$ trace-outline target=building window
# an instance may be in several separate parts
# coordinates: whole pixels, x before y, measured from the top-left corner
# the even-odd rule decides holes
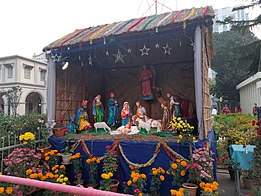
[[[40,81],[46,81],[46,70],[41,70],[40,73]]]
[[[13,78],[13,68],[10,64],[10,66],[7,66],[7,77],[9,78]]]
[[[29,67],[25,67],[24,70],[24,78],[26,79],[30,79],[31,73],[31,68]]]

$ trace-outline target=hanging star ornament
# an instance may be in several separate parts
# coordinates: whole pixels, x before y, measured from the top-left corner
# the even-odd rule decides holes
[[[128,53],[131,53],[132,51],[131,47],[130,49],[129,47],[127,50]]]
[[[159,48],[160,47],[159,43],[156,43],[155,46],[155,48]]]
[[[117,54],[113,54],[113,55],[116,59],[115,58],[115,63],[119,62],[119,61],[123,63],[126,63],[124,61],[124,57],[127,55],[123,55],[119,49],[118,50]]]
[[[141,54],[141,56],[147,55],[148,57],[148,52],[150,49],[151,48],[146,48],[146,45],[144,45],[144,46],[141,50],[140,48]]]
[[[93,65],[92,60],[91,54],[89,54],[88,61],[89,61],[89,65]]]
[[[109,56],[109,53],[107,49],[105,52],[106,57],[107,56]]]
[[[170,55],[171,53],[171,49],[173,49],[169,47],[168,44],[168,42],[164,48],[163,46],[164,52],[164,54],[166,54]]]

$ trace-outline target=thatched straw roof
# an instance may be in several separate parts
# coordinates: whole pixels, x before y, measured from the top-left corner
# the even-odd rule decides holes
[[[213,17],[214,13],[212,7],[208,7],[202,8],[195,8],[187,9],[179,11],[170,12],[159,15],[154,15],[135,19],[131,19],[126,21],[116,22],[109,24],[101,25],[93,27],[89,27],[84,29],[78,29],[71,33],[53,42],[44,48],[44,51],[57,48],[81,45],[81,44],[89,42],[91,44],[99,39],[108,39],[112,37],[140,32],[151,31],[160,32],[160,30],[171,25],[174,25],[178,23],[183,24],[179,27],[187,28],[185,27],[194,21],[201,21],[208,17]]]

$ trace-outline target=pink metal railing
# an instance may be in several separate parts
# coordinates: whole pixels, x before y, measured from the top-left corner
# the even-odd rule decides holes
[[[62,192],[79,195],[84,196],[124,196],[122,195],[126,196],[126,194],[123,194],[105,191],[99,190],[94,189],[90,187],[86,188],[73,186],[60,184],[56,183],[47,182],[30,179],[28,179],[16,177],[4,175],[0,175],[0,182],[5,182],[13,184],[29,186],[30,187],[34,187],[42,189],[46,189],[51,190],[57,192]]]

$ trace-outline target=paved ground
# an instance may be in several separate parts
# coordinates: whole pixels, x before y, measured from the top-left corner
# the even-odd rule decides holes
[[[238,195],[235,188],[235,182],[230,179],[230,174],[229,176],[228,170],[218,169],[217,172],[217,176],[220,190],[219,193],[220,196],[236,196]],[[241,196],[255,196],[251,191],[244,189],[242,182],[242,179],[241,182]]]

